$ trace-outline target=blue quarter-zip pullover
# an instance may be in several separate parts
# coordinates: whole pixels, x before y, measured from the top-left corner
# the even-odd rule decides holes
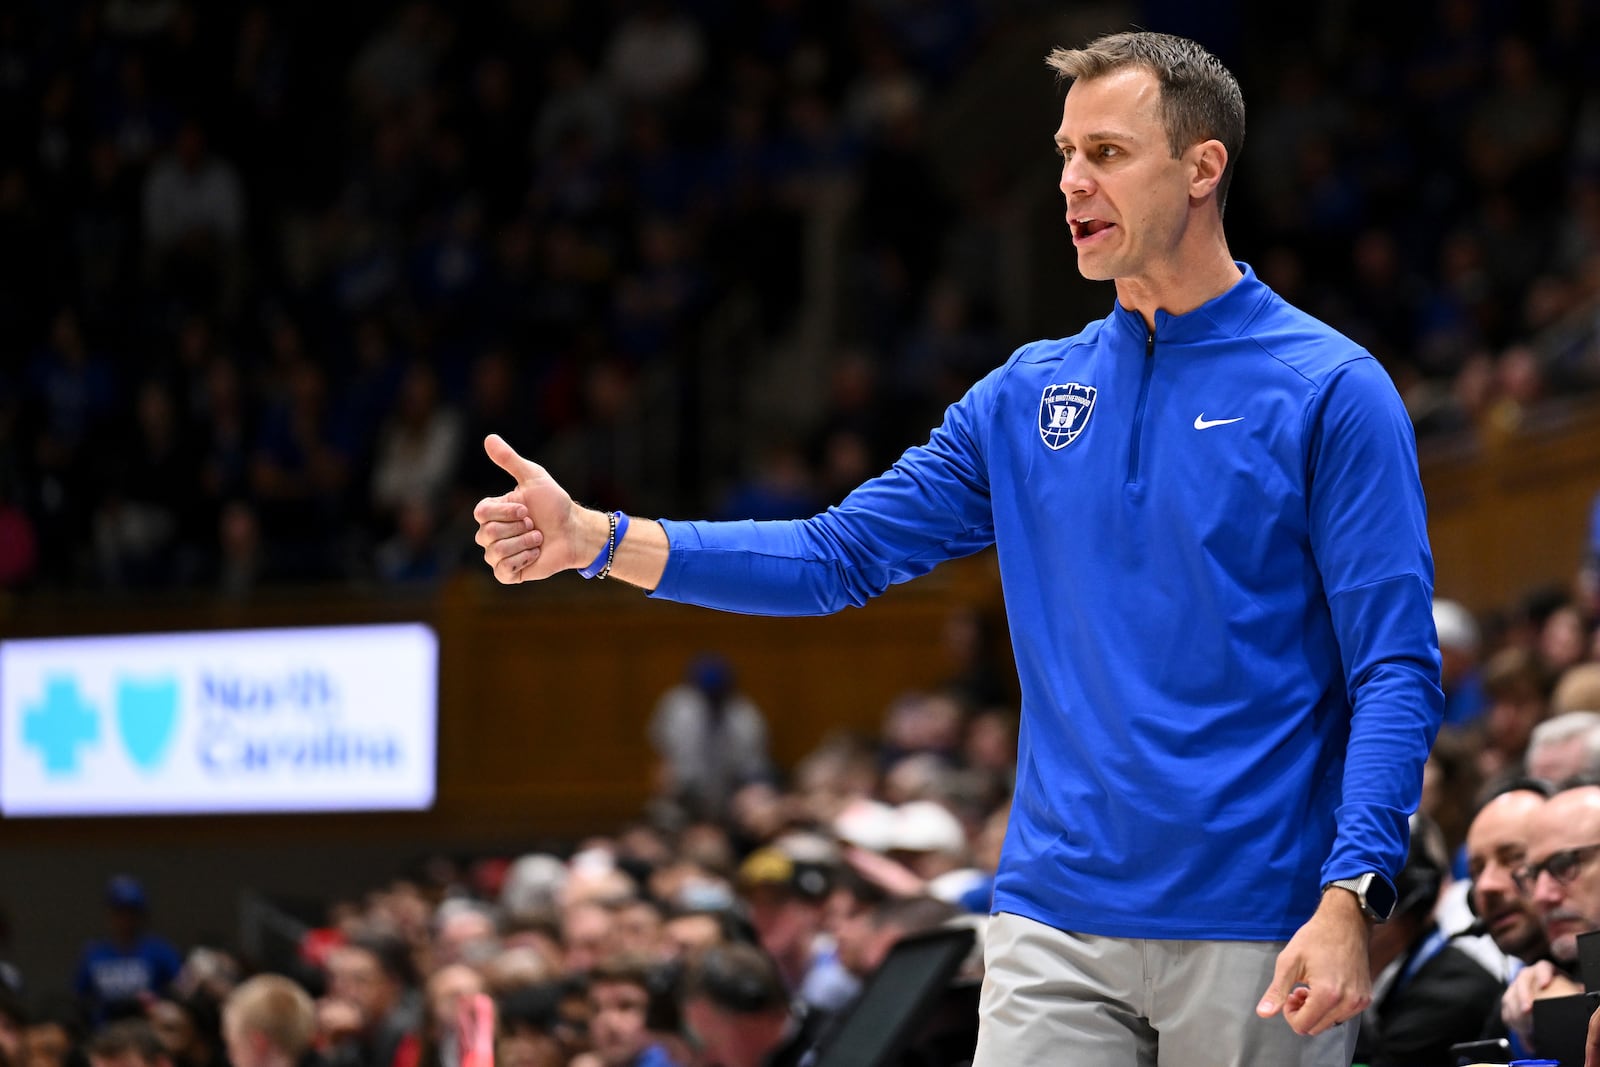
[[[1139,314],[1119,307],[1072,338],[1028,344],[951,406],[932,438],[824,513],[805,522],[665,524],[671,552],[655,596],[748,613],[803,616],[855,605],[946,560],[996,544],[1023,697],[1015,796],[993,906],[1071,931],[1123,937],[1285,940],[1310,916],[1326,881],[1374,870],[1392,877],[1406,858],[1407,824],[1443,706],[1431,602],[1433,576],[1412,427],[1387,374],[1361,347],[1277,297],[1244,264],[1241,282],[1183,316],[1157,312],[1152,332]]]

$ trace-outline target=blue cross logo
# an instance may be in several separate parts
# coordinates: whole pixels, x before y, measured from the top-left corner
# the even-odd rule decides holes
[[[47,774],[53,777],[70,775],[78,772],[80,748],[100,740],[99,717],[94,707],[84,700],[75,681],[67,676],[53,676],[47,680],[43,701],[28,709],[23,716],[23,741],[40,752]]]

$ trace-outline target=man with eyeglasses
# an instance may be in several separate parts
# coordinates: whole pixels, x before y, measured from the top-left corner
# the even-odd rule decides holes
[[[1583,993],[1583,986],[1575,977],[1578,935],[1600,927],[1600,786],[1584,785],[1558,792],[1529,818],[1527,862],[1513,874],[1517,886],[1538,914],[1549,941],[1551,959],[1538,961],[1518,974],[1502,998],[1502,1016],[1507,1026],[1531,1044],[1534,1000]]]

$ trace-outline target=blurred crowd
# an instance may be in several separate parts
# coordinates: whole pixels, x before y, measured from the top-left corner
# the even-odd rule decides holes
[[[989,657],[953,657],[947,683],[894,700],[876,736],[830,735],[793,767],[778,767],[768,749],[766,719],[724,659],[707,653],[686,666],[682,682],[661,694],[647,727],[659,759],[654,796],[634,823],[554,849],[427,856],[408,872],[310,915],[289,902],[256,907],[234,943],[171,944],[136,877],[118,875],[106,886],[106,933],[83,946],[71,990],[46,988],[0,960],[0,1067],[485,1067],[488,1053],[503,1067],[764,1067],[804,1063],[839,1032],[897,944],[932,931],[971,928],[976,943],[940,1005],[896,1064],[964,1067],[974,1041],[982,937],[1014,782],[1018,727],[1016,678]],[[1449,1045],[1490,1036],[1531,1052],[1533,1000],[1580,988],[1574,934],[1600,924],[1600,599],[1592,564],[1568,587],[1537,592],[1503,611],[1478,615],[1452,600],[1434,602],[1448,710],[1428,767],[1395,917],[1373,932],[1375,999],[1362,1021],[1361,1064],[1455,1067]],[[982,617],[959,611],[950,624],[972,638],[951,647],[981,647]]]
[[[931,161],[929,121],[983,62],[984,47],[1049,5],[952,0],[402,3],[205,5],[181,0],[41,0],[0,5],[0,590],[199,588],[235,594],[282,583],[427,584],[475,560],[470,502],[505,488],[475,443],[492,430],[556,468],[578,498],[616,506],[763,518],[811,514],[925,434],[943,404],[1022,342],[996,290],[1004,199],[1054,178],[1046,144],[1025,174],[975,166],[969,186],[944,188]],[[824,1042],[900,938],[953,924],[983,927],[1016,755],[1015,679],[983,669],[889,707],[878,738],[832,738],[791,769],[773,764],[760,711],[715,658],[696,663],[655,712],[659,794],[637,824],[545,854],[437,858],[318,917],[286,916],[276,946],[171,945],[136,877],[106,886],[107,932],[84,947],[73,990],[43,989],[0,959],[0,1067],[484,1067],[485,1036],[502,1067],[797,1064]],[[1241,73],[1251,130],[1228,217],[1235,250],[1282,293],[1366,344],[1393,374],[1422,435],[1514,430],[1548,400],[1600,385],[1600,110],[1593,6],[1576,0],[1316,4],[1310,10],[1219,2],[1192,31]],[[1583,841],[1525,860],[1472,845],[1513,794],[1580,808],[1600,780],[1600,585],[1592,566],[1573,583],[1481,615],[1437,603],[1448,717],[1430,761],[1400,919],[1374,943],[1379,995],[1365,1023],[1365,1063],[1450,1063],[1436,1039],[1470,1040],[1485,1028],[1532,1041],[1519,976],[1573,973],[1562,921],[1600,927],[1600,871],[1560,859]],[[793,332],[813,208],[842,189],[854,206],[837,276],[849,292],[822,408],[707,474],[699,357],[730,304],[752,307],[763,344]],[[1405,1047],[1401,1021],[1442,1004],[1467,1013],[1427,1027],[1436,1046]],[[1513,851],[1543,848],[1533,813],[1494,826]],[[660,405],[685,411],[664,440],[642,431]],[[956,1063],[932,1034],[915,1063]],[[1154,2],[1137,8],[1148,26],[1182,12]]]
[[[964,153],[943,108],[996,71],[985,47],[1056,12],[1042,0],[865,0],[823,5],[787,0],[508,0],[454,7],[430,0],[209,5],[186,0],[15,0],[0,16],[0,589],[210,589],[234,594],[283,583],[427,584],[467,562],[469,503],[504,486],[476,445],[492,429],[553,467],[578,498],[656,512],[762,517],[811,514],[924,437],[945,403],[1039,329],[1065,335],[1082,323],[1007,315],[1007,227],[1042,225],[1054,170],[1041,129],[1037,160]],[[1514,429],[1540,401],[1592,386],[1600,376],[1595,309],[1600,276],[1600,95],[1595,92],[1592,4],[1446,0],[1397,8],[1365,0],[1293,10],[1240,0],[1193,11],[1154,1],[1111,11],[1199,36],[1239,72],[1251,106],[1250,133],[1228,219],[1235,250],[1284,294],[1364,342],[1393,373],[1423,434]],[[734,335],[747,367],[799,332],[807,301],[835,307],[814,405],[797,401],[786,425],[728,440],[751,424],[705,354]],[[839,240],[817,239],[822,203],[847,205]],[[819,276],[839,290],[826,299],[804,290]],[[805,265],[821,254],[835,261],[813,278]]]

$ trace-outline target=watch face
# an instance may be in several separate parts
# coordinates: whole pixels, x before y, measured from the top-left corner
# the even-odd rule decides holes
[[[1388,919],[1392,913],[1396,903],[1396,891],[1382,878],[1373,873],[1369,873],[1361,879],[1364,883],[1362,895],[1366,906],[1380,922]]]

